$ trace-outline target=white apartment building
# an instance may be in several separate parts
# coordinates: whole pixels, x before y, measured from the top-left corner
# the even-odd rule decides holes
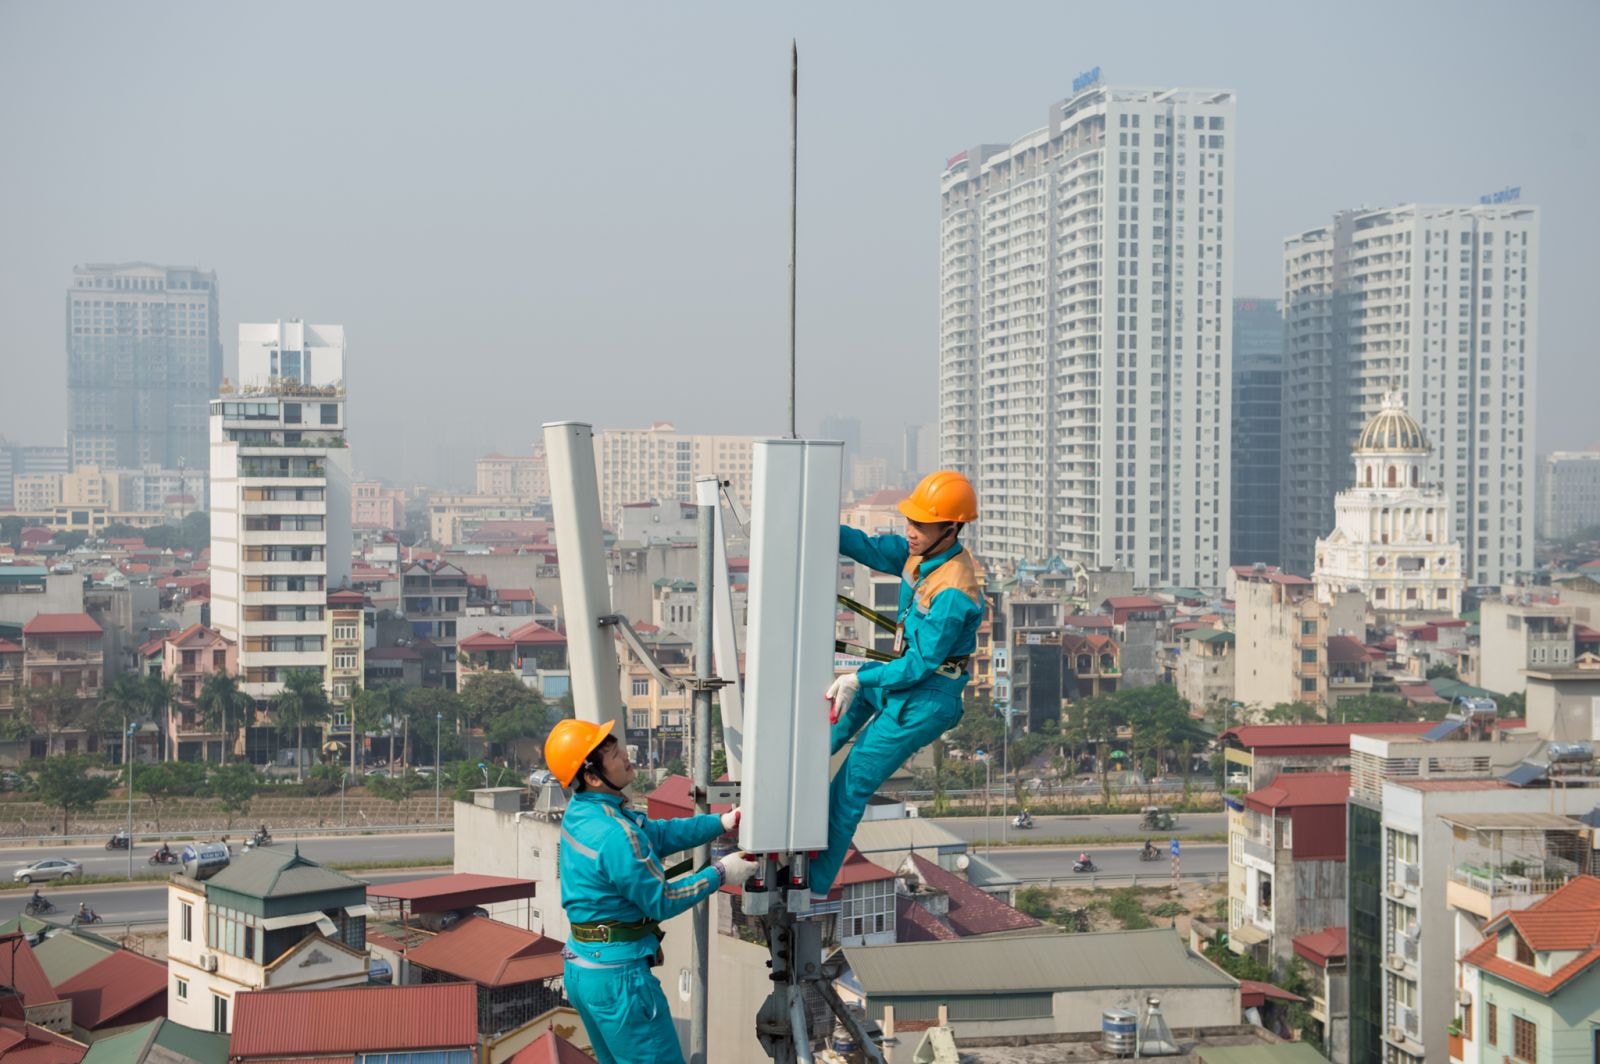
[[[1541,459],[1538,469],[1538,533],[1541,538],[1552,540],[1565,539],[1585,530],[1600,526],[1600,449],[1578,452],[1555,452]]]
[[[297,849],[265,847],[236,856],[211,878],[202,880],[175,873],[168,883],[168,1019],[192,1029],[231,1033],[236,996],[242,992],[289,989],[318,989],[366,984],[368,973],[366,884],[300,856]]]
[[[1050,108],[1048,125],[1003,148],[985,145],[950,159],[941,180],[941,461],[975,474],[981,514],[975,551],[991,565],[1060,556],[1070,564],[1131,569],[1139,586],[1169,583],[1221,587],[1230,533],[1231,340],[1234,93],[1220,90],[1118,88],[1093,83]]]
[[[1395,619],[1432,615],[1453,618],[1459,613],[1463,586],[1460,545],[1453,541],[1450,502],[1438,485],[1423,483],[1423,471],[1431,446],[1422,430],[1393,392],[1384,399],[1383,409],[1366,424],[1353,453],[1355,483],[1335,498],[1336,524],[1330,533],[1316,542],[1314,578],[1320,602],[1332,602],[1341,592],[1360,591],[1375,613]]]
[[[1433,445],[1423,481],[1440,485],[1453,504],[1452,538],[1461,544],[1468,584],[1492,585],[1533,566],[1534,508],[1533,398],[1537,357],[1538,215],[1536,208],[1514,205],[1414,205],[1339,213],[1332,223],[1285,240],[1285,305],[1287,332],[1284,386],[1284,565],[1302,573],[1312,568],[1315,539],[1333,524],[1332,499],[1344,482],[1344,459],[1367,420],[1380,411],[1385,393],[1397,390]]]
[[[304,668],[325,677],[327,658],[326,598],[328,590],[349,585],[351,561],[351,459],[346,437],[343,327],[289,322],[240,325],[239,386],[228,385],[211,406],[212,558],[212,626],[238,645],[243,691],[261,700],[277,694],[287,671]]]
[[[731,484],[730,490],[747,508],[751,501],[752,437],[679,434],[671,423],[658,422],[645,429],[606,429],[595,432],[594,444],[603,519],[614,526],[626,504],[644,502],[695,501],[695,481],[702,477],[717,476]]]

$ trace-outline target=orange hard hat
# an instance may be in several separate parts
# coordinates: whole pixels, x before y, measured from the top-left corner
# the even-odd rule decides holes
[[[574,719],[565,719],[558,722],[547,737],[544,747],[544,757],[547,766],[564,787],[570,787],[588,757],[608,736],[615,722],[609,720],[601,724]]]
[[[922,523],[936,523],[947,522],[968,523],[977,519],[978,509],[975,491],[965,475],[952,470],[942,470],[926,475],[908,497],[899,503],[898,510],[910,520]]]

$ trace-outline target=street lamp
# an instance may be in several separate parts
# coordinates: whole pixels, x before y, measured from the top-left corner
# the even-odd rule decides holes
[[[441,742],[442,712],[438,712],[436,716],[435,771],[435,817],[436,825],[440,822],[441,812],[440,807],[441,803],[440,746]]]
[[[340,817],[342,826],[348,827],[348,822],[345,816],[345,791],[349,776],[348,769],[341,772],[340,797]]]
[[[133,852],[133,804],[134,764],[132,746],[132,738],[138,729],[138,724],[136,722],[127,724],[124,748],[128,779],[127,784],[128,808],[127,806],[128,880],[132,880],[134,875]]]
[[[983,758],[986,775],[985,800],[985,838],[986,853],[992,856],[992,802],[991,795],[992,773],[992,762],[985,750],[980,749],[975,752]]]
[[[1002,775],[1002,840],[1003,846],[1008,843],[1009,793],[1007,781],[1009,773],[1008,761],[1009,729],[1011,714],[1008,706],[1002,706],[1001,710],[1004,715],[1004,719]]]

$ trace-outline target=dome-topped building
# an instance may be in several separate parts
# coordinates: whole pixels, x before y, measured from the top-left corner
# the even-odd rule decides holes
[[[1371,419],[1363,430],[1356,444],[1356,452],[1381,451],[1411,451],[1425,454],[1431,449],[1418,422],[1407,413],[1398,394],[1391,392],[1385,395],[1380,412]]]
[[[1364,427],[1354,448],[1355,485],[1335,497],[1336,527],[1316,544],[1314,577],[1319,600],[1328,602],[1336,592],[1361,591],[1375,613],[1456,616],[1463,586],[1461,547],[1451,539],[1452,511],[1442,488],[1426,483],[1423,466],[1431,448],[1418,422],[1406,411],[1398,393],[1386,394],[1382,408]]]

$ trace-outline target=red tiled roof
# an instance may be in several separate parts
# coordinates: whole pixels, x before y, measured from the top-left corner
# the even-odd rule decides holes
[[[496,590],[496,597],[502,602],[525,601],[534,601],[534,594],[532,590],[527,588],[505,588]]]
[[[64,982],[58,989],[59,995],[72,1001],[73,1025],[91,1030],[115,1024],[124,1014],[155,997],[165,995],[167,972],[165,965],[128,950],[118,950]]]
[[[567,641],[565,636],[545,626],[530,622],[509,633],[508,638],[515,644],[534,644],[565,645]],[[642,631],[644,626],[636,625],[636,631]]]
[[[1431,685],[1425,682],[1408,684],[1397,684],[1398,693],[1409,702],[1416,703],[1443,703],[1447,700],[1438,695]]]
[[[79,613],[38,614],[23,627],[24,637],[59,635],[99,635],[104,633],[101,627],[89,614]]]
[[[1063,619],[1063,626],[1071,628],[1109,628],[1115,625],[1114,619],[1108,616],[1096,614],[1081,614],[1077,615],[1070,615]]]
[[[19,653],[23,652],[23,647],[17,644],[4,639],[0,639],[0,653]]]
[[[410,1051],[475,1047],[477,1040],[477,987],[472,982],[425,985],[381,986],[247,992],[236,995],[229,1055],[232,1059]]]
[[[1314,773],[1279,773],[1270,785],[1243,795],[1245,806],[1257,812],[1308,806],[1329,806],[1346,804],[1349,792],[1349,772],[1318,772]]]
[[[8,1064],[79,1064],[87,1053],[89,1047],[39,1026],[10,1018],[0,1019],[0,1058]]]
[[[692,785],[689,778],[680,774],[673,774],[664,778],[657,788],[645,796],[648,815],[653,819],[668,819],[691,815],[694,810],[694,802],[690,795]],[[710,811],[716,813],[726,812],[732,808],[732,803],[717,803],[710,806]]]
[[[25,1006],[30,1007],[61,1000],[37,959],[25,934],[19,931],[0,935],[0,985],[11,987],[20,995]]]
[[[479,631],[459,641],[457,645],[459,649],[468,650],[513,650],[516,645],[512,641],[488,631]]]
[[[327,596],[326,603],[331,606],[361,606],[365,604],[366,598],[363,592],[349,589],[344,589],[330,592]]]
[[[933,914],[909,896],[899,895],[896,904],[896,940],[901,943],[935,941],[950,941],[960,939],[960,935],[943,923]]]
[[[1361,641],[1349,636],[1333,635],[1327,639],[1327,658],[1330,663],[1362,663],[1368,660],[1367,647]]]
[[[412,912],[440,911],[536,897],[536,880],[469,873],[455,873],[396,883],[368,884],[368,896],[411,902]]]
[[[1585,875],[1576,877],[1546,898],[1527,909],[1508,912],[1485,928],[1485,941],[1463,956],[1463,962],[1477,967],[1487,973],[1545,996],[1555,993],[1566,983],[1600,961],[1600,879]],[[1535,952],[1578,951],[1577,956],[1549,975],[1498,955],[1498,941],[1509,925]]]
[[[1147,596],[1113,596],[1104,601],[1114,609],[1161,608],[1167,605],[1160,600]]]
[[[1241,1008],[1260,1007],[1269,999],[1292,1002],[1303,1002],[1305,999],[1272,984],[1254,980],[1240,979],[1240,1000]]]
[[[1347,929],[1343,927],[1328,927],[1318,931],[1295,936],[1293,940],[1293,947],[1296,954],[1319,967],[1326,968],[1330,960],[1347,957]]]
[[[949,897],[948,924],[962,937],[1014,930],[1041,927],[1041,922],[1017,910],[917,854],[912,852],[910,859],[923,883],[932,888],[944,891]]]
[[[510,1058],[509,1064],[597,1064],[596,1058],[582,1051],[551,1029]]]
[[[382,647],[367,651],[364,656],[366,661],[399,660],[421,660],[421,652],[412,647]]]
[[[564,966],[562,941],[478,915],[468,919],[408,951],[407,960],[414,964],[489,987],[511,986],[561,976]]]

